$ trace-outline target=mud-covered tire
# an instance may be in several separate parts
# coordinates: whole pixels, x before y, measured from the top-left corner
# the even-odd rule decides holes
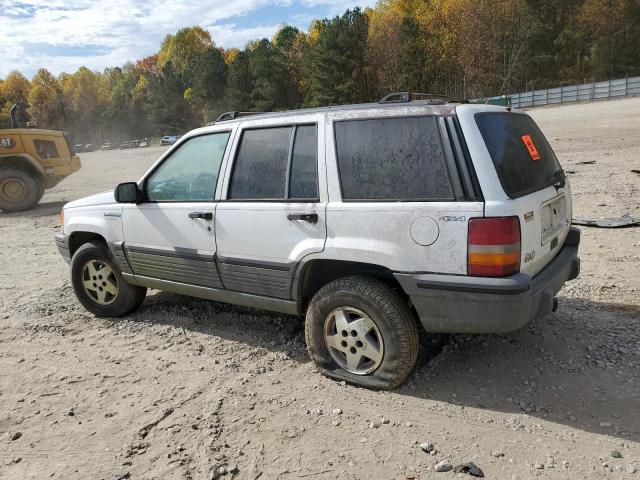
[[[146,288],[130,284],[125,281],[121,272],[106,246],[98,242],[88,242],[79,247],[74,254],[71,261],[71,280],[74,291],[81,304],[89,311],[98,317],[120,317],[132,312],[140,307],[146,295]]]
[[[312,299],[306,314],[305,329],[305,337],[309,355],[321,373],[331,378],[367,388],[387,390],[398,387],[411,373],[417,360],[419,345],[419,335],[417,323],[406,303],[398,293],[381,281],[365,277],[352,276],[336,280],[326,285],[317,292]],[[338,348],[330,347],[339,340],[342,345],[356,355],[364,355],[364,366],[377,363],[361,353],[362,341],[357,346],[351,337],[358,339],[360,334],[349,329],[343,343],[337,334],[345,332],[337,328],[338,322],[336,312],[347,312],[347,321],[359,321],[366,317],[369,335],[379,342],[381,336],[381,359],[373,371],[354,369],[357,373],[348,370],[348,351],[341,352]],[[329,324],[336,335],[326,329]],[[365,352],[369,345],[365,342]],[[345,345],[348,340],[351,344]]]
[[[44,181],[38,176],[24,169],[16,167],[4,167],[0,169],[0,209],[9,212],[14,212],[27,210],[38,204],[44,193]]]

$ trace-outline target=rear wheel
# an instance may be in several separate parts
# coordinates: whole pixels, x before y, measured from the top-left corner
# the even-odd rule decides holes
[[[0,168],[0,209],[11,212],[27,210],[36,205],[40,200],[44,193],[44,183],[41,178],[23,169],[15,167]]]
[[[416,362],[419,346],[417,325],[408,307],[399,294],[382,282],[374,279],[362,277],[347,277],[327,284],[313,298],[306,315],[305,334],[309,354],[320,371],[331,378],[374,389],[391,389],[397,387],[409,376]]]
[[[98,316],[117,317],[125,315],[137,309],[142,303],[146,295],[146,288],[129,284],[124,279],[106,247],[99,243],[89,242],[83,245],[74,253],[71,263],[71,278],[73,287],[78,299],[83,306],[92,313]]]

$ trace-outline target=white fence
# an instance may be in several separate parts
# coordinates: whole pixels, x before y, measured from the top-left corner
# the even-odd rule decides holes
[[[631,77],[627,78],[596,82],[585,84],[552,88],[512,94],[503,98],[515,108],[521,108],[554,104],[583,101],[605,100],[611,98],[640,95],[640,77]],[[489,99],[489,103],[493,103],[501,97],[495,97]]]

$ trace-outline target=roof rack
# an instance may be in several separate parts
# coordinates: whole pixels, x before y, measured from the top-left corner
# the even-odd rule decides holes
[[[219,122],[232,120],[241,117],[255,115],[260,114],[265,112],[256,112],[234,111],[229,111],[231,112],[226,112],[220,115],[215,121],[210,123],[209,126]]]
[[[382,98],[378,103],[382,104],[387,103],[406,103],[415,100],[428,100],[433,104],[441,104],[453,102],[457,102],[464,103],[464,101],[456,98],[444,95],[432,94],[416,92],[393,92]]]

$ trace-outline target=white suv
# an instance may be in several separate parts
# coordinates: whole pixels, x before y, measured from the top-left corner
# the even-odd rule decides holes
[[[565,282],[579,275],[579,231],[571,226],[571,196],[568,182],[548,142],[530,117],[503,107],[446,103],[437,100],[415,101],[405,94],[399,101],[242,116],[231,112],[209,126],[190,132],[164,154],[137,183],[121,183],[114,191],[67,203],[64,208],[63,232],[55,236],[60,252],[71,264],[71,279],[78,299],[89,311],[100,316],[124,316],[140,306],[148,288],[298,315],[306,315],[305,336],[311,358],[326,376],[381,390],[399,386],[413,370],[419,347],[419,332],[508,332],[556,309],[555,296]]]

